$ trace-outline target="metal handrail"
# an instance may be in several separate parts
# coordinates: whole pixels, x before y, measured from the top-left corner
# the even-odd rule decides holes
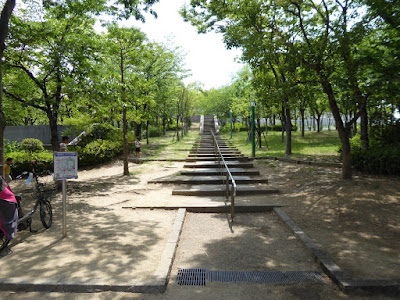
[[[237,190],[237,186],[235,181],[230,171],[222,154],[216,138],[214,133],[211,129],[210,131],[213,138],[214,148],[218,163],[218,165],[221,170],[221,175],[223,175],[222,167],[223,168],[224,167],[226,171],[226,180],[225,178],[226,186],[226,196],[227,202],[229,199],[229,195],[231,199],[231,219],[233,223],[234,217],[234,213],[235,209],[234,204],[234,199],[236,195]],[[231,182],[232,187],[230,190],[229,186],[229,182]]]
[[[200,118],[200,133],[203,133],[204,127],[204,115],[201,115]]]

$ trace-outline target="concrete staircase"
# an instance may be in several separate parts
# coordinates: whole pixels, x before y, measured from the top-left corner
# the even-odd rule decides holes
[[[193,146],[184,166],[185,170],[181,172],[179,176],[156,179],[148,183],[161,183],[180,184],[184,185],[183,187],[172,191],[172,195],[203,196],[224,196],[226,192],[226,172],[224,167],[220,169],[215,154],[213,139],[210,130],[216,131],[214,117],[207,115],[204,119],[204,129],[200,139]],[[278,190],[267,187],[268,179],[260,177],[259,171],[255,170],[252,162],[237,149],[229,146],[226,139],[216,134],[218,143],[227,165],[237,185],[237,196],[254,195],[277,193]]]

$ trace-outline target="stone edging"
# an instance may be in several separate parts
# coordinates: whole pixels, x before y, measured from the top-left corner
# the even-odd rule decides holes
[[[283,221],[310,252],[314,259],[320,266],[327,276],[345,293],[369,293],[373,294],[380,293],[395,296],[400,296],[400,282],[395,280],[356,280],[351,278],[343,272],[339,266],[335,264],[331,258],[321,249],[317,246],[309,236],[294,222],[290,218],[281,208],[274,208],[274,213]]]
[[[174,260],[182,229],[186,214],[186,208],[179,208],[167,242],[161,257],[159,265],[154,275],[154,279],[159,282],[163,288],[158,291],[164,293],[168,284],[172,267]]]

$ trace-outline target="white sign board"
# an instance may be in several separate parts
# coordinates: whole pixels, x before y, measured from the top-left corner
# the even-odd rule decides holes
[[[78,160],[77,153],[75,152],[55,152],[54,155],[54,176],[55,180],[62,180],[67,179],[78,178]]]

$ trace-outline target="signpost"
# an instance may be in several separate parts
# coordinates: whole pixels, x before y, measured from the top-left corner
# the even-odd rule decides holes
[[[254,159],[255,155],[255,103],[253,100],[251,103],[251,131],[252,149],[252,156]]]
[[[78,173],[78,158],[76,152],[54,152],[54,180],[62,180],[62,195],[63,206],[62,204],[63,210],[63,237],[67,237],[66,218],[66,180],[69,179],[78,178],[77,171]]]

